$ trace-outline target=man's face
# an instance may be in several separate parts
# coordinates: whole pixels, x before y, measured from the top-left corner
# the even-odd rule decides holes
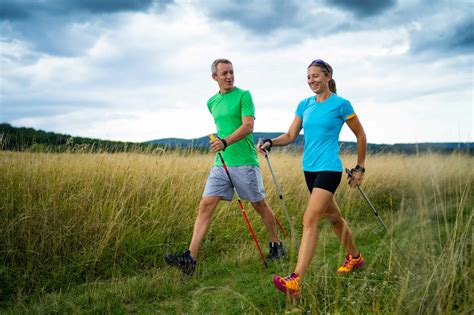
[[[230,91],[234,86],[234,74],[233,67],[231,64],[223,63],[219,63],[217,66],[217,70],[215,74],[213,74],[213,79],[218,83],[219,87],[221,93],[226,93]]]

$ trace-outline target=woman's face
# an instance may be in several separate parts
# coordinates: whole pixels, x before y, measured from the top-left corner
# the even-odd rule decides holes
[[[328,83],[331,78],[331,77],[326,75],[321,69],[319,66],[312,66],[308,68],[307,73],[307,81],[310,88],[315,94],[320,94],[330,89]]]

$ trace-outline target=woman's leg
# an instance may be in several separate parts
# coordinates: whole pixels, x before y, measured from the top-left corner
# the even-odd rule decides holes
[[[333,194],[326,190],[318,188],[313,188],[303,219],[303,234],[299,251],[297,264],[294,273],[298,275],[302,279],[310,264],[314,254],[317,245],[318,231],[318,225],[320,220],[323,216],[327,208],[333,199]]]
[[[334,231],[336,235],[347,252],[353,256],[357,256],[359,253],[356,248],[352,235],[352,232],[344,218],[342,217],[340,209],[338,207],[334,197],[333,197],[329,203],[323,216],[328,219],[331,223]]]

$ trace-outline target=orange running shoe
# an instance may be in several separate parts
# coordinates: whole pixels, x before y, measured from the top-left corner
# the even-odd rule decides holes
[[[339,269],[338,267],[337,273],[348,273],[355,269],[361,268],[365,263],[365,260],[361,253],[359,253],[359,257],[357,258],[353,258],[352,254],[348,254],[344,263]]]
[[[293,298],[299,297],[301,290],[300,283],[299,285],[300,277],[298,276],[294,273],[293,273],[288,276],[284,278],[276,274],[273,278],[273,283],[276,289],[277,289]]]

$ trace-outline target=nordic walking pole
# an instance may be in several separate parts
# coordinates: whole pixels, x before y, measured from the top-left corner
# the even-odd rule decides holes
[[[392,235],[386,226],[378,213],[365,193],[360,186],[359,184],[357,187],[359,191],[367,202],[373,212],[377,218],[383,226],[390,237],[395,246],[402,256],[406,259],[405,255],[403,253],[400,248],[399,248]],[[352,178],[352,174],[351,171],[347,168],[345,170],[348,176]]]
[[[289,236],[287,232],[283,226],[279,221],[277,217],[276,218],[276,214],[275,216],[274,214],[276,223],[285,235],[286,236],[288,237]]]
[[[265,150],[264,149],[265,154],[265,158],[267,162],[271,175],[281,202],[286,216],[289,223],[291,233],[291,237],[292,236],[296,235],[294,233],[293,225],[289,216],[285,201],[284,202],[283,196],[278,183],[269,159],[269,153],[270,149],[269,148]],[[277,223],[282,229],[285,233],[286,236],[287,234],[286,232],[281,225],[275,217]],[[261,143],[261,139],[259,139],[259,143]]]
[[[267,269],[268,267],[265,257],[261,249],[260,245],[252,228],[241,200],[230,176],[230,174],[223,158],[221,153],[217,152],[218,155],[222,163],[223,167],[225,170],[232,187],[235,194],[237,198],[239,205],[239,206],[247,224],[249,230],[256,244],[258,250],[265,266]],[[209,138],[213,141],[218,139],[212,134],[210,134]]]

